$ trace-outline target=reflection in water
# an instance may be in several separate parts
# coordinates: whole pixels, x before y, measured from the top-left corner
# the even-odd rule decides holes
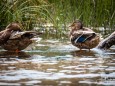
[[[80,56],[78,57],[83,56],[95,56],[95,52],[87,50],[76,50],[71,52],[73,56]]]
[[[96,52],[99,50],[94,50],[96,49],[90,51],[86,50],[79,51],[68,42],[63,43],[59,41],[51,40],[43,40],[42,42],[37,45],[36,46],[33,50],[29,51],[26,50],[23,52],[18,53],[3,51],[0,52],[0,85],[2,86],[6,85],[5,86],[11,85],[9,86],[21,86],[19,85],[26,86],[42,86],[46,85],[55,86],[101,86],[107,85],[114,86],[115,80],[115,57],[114,59],[115,54],[110,55],[111,51],[114,53],[113,50],[110,50],[106,52]]]
[[[3,58],[9,58],[13,57],[26,58],[30,57],[30,55],[26,53],[21,51],[22,52],[13,52],[5,51],[1,51],[0,53],[0,57]]]

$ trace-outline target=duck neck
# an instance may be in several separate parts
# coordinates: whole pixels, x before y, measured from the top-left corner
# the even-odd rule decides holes
[[[72,29],[70,32],[70,36],[73,35],[74,32],[78,30],[76,29]]]

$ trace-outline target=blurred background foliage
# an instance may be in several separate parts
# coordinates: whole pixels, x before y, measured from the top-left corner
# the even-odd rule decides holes
[[[23,24],[23,29],[26,30],[31,30],[33,29],[38,30],[40,29],[46,32],[47,33],[66,34],[66,32],[68,29],[68,25],[72,23],[75,19],[79,19],[84,22],[84,26],[89,27],[93,27],[96,31],[98,30],[97,27],[104,27],[104,30],[106,34],[109,27],[109,32],[115,30],[115,0],[0,0],[0,27],[1,29],[5,27],[6,27],[7,24],[17,21]]]

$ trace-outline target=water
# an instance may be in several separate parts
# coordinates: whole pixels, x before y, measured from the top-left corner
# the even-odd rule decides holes
[[[93,49],[89,52],[88,50],[83,50],[80,52],[76,47],[72,46],[70,42],[66,41],[61,41],[53,39],[49,40],[42,40],[37,44],[26,49],[19,53],[9,52],[5,51],[2,49],[1,48],[0,55],[0,86],[115,86],[115,52],[114,54],[115,49],[114,47],[111,49],[105,52],[97,49]]]

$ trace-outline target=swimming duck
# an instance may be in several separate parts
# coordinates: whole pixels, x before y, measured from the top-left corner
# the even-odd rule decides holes
[[[29,45],[33,43],[32,37],[33,39],[35,36],[41,34],[33,31],[25,31],[21,32],[17,31],[15,32],[13,32],[10,37],[7,41],[7,42],[0,46],[4,49],[10,51],[16,51],[17,52],[22,50],[29,46]]]
[[[14,23],[9,25],[5,28],[7,29],[3,31],[0,33],[4,36],[1,36],[0,43],[1,43],[0,46],[4,49],[10,51],[14,51],[18,52],[24,49],[30,45],[32,42],[33,44],[33,40],[31,40],[31,39],[40,34],[42,33],[38,33],[34,31],[21,31],[21,30],[18,23],[15,23],[16,25],[14,29]],[[2,39],[4,40],[2,43]]]
[[[96,34],[98,33],[96,33],[92,30],[88,28],[83,27],[83,25],[81,21],[79,20],[77,20],[73,22],[70,26],[71,27],[70,34],[70,40],[73,45],[77,47],[81,50],[82,49],[89,49],[89,50],[95,47],[99,44],[100,39],[99,35]]]

